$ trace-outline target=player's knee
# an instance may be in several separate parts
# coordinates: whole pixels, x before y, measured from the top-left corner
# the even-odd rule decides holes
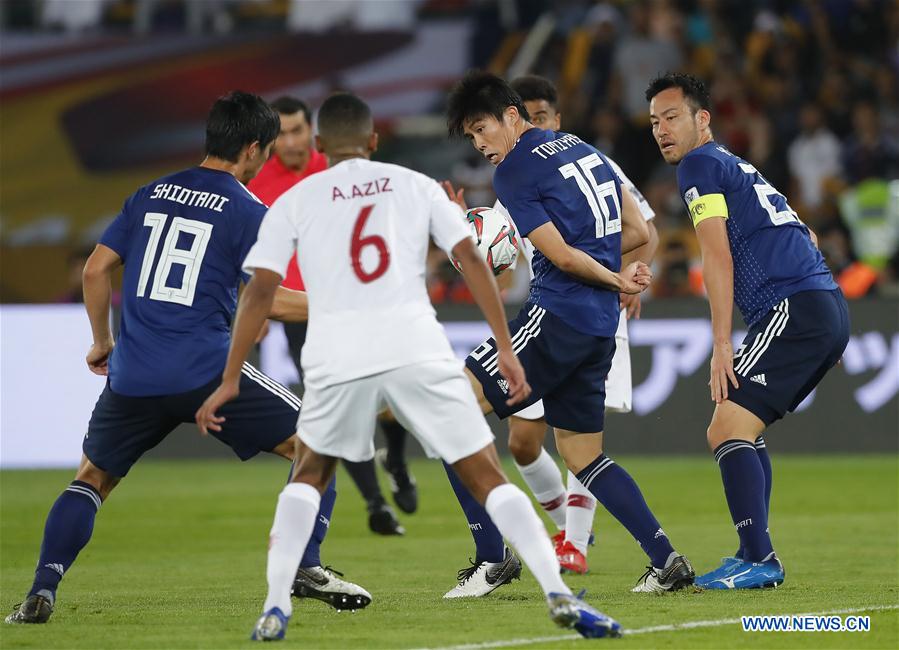
[[[121,479],[112,475],[96,466],[85,458],[76,474],[75,479],[88,484],[95,488],[100,495],[102,500],[105,500]]]
[[[509,443],[509,450],[517,464],[522,466],[529,465],[536,461],[540,454],[542,447],[541,441],[520,433],[518,435],[513,431],[510,436]]]

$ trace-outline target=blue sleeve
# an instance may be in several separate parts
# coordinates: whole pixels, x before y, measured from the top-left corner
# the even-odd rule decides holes
[[[267,208],[263,203],[247,202],[240,210],[244,213],[235,215],[243,227],[238,229],[239,236],[236,243],[235,262],[239,273],[245,283],[249,281],[251,276],[242,270],[244,260],[258,237],[258,232]]]
[[[498,199],[508,211],[521,236],[527,236],[529,232],[551,220],[545,209],[541,200],[537,183],[526,170],[509,165],[504,168],[502,163],[495,172],[493,184]]]
[[[677,177],[680,195],[688,206],[699,197],[717,194],[724,194],[725,190],[723,183],[723,166],[721,162],[712,156],[704,155],[694,155],[685,157],[677,167]]]
[[[131,242],[131,230],[133,225],[134,215],[134,205],[137,200],[138,192],[129,197],[125,202],[122,209],[111,224],[106,229],[98,242],[104,245],[116,252],[122,260],[126,260]]]

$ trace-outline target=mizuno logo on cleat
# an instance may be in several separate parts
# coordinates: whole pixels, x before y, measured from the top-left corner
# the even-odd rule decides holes
[[[752,569],[751,568],[739,573],[725,578],[717,579],[716,582],[720,582],[724,584],[728,589],[735,589],[735,580],[749,573]]]
[[[750,378],[750,381],[757,383],[764,386],[767,386],[765,374],[761,373]]]

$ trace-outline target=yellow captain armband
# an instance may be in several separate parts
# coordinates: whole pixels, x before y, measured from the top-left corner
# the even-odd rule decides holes
[[[710,194],[698,197],[692,200],[688,205],[688,210],[695,228],[704,220],[715,217],[728,218],[728,211],[726,201],[724,195],[720,194]]]

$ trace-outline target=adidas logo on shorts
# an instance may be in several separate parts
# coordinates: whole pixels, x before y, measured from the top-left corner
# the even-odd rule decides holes
[[[508,394],[509,389],[508,382],[504,379],[499,379],[498,381],[497,379],[497,384],[504,394]]]
[[[767,386],[765,374],[761,373],[750,378],[750,381],[760,384],[764,386]]]

